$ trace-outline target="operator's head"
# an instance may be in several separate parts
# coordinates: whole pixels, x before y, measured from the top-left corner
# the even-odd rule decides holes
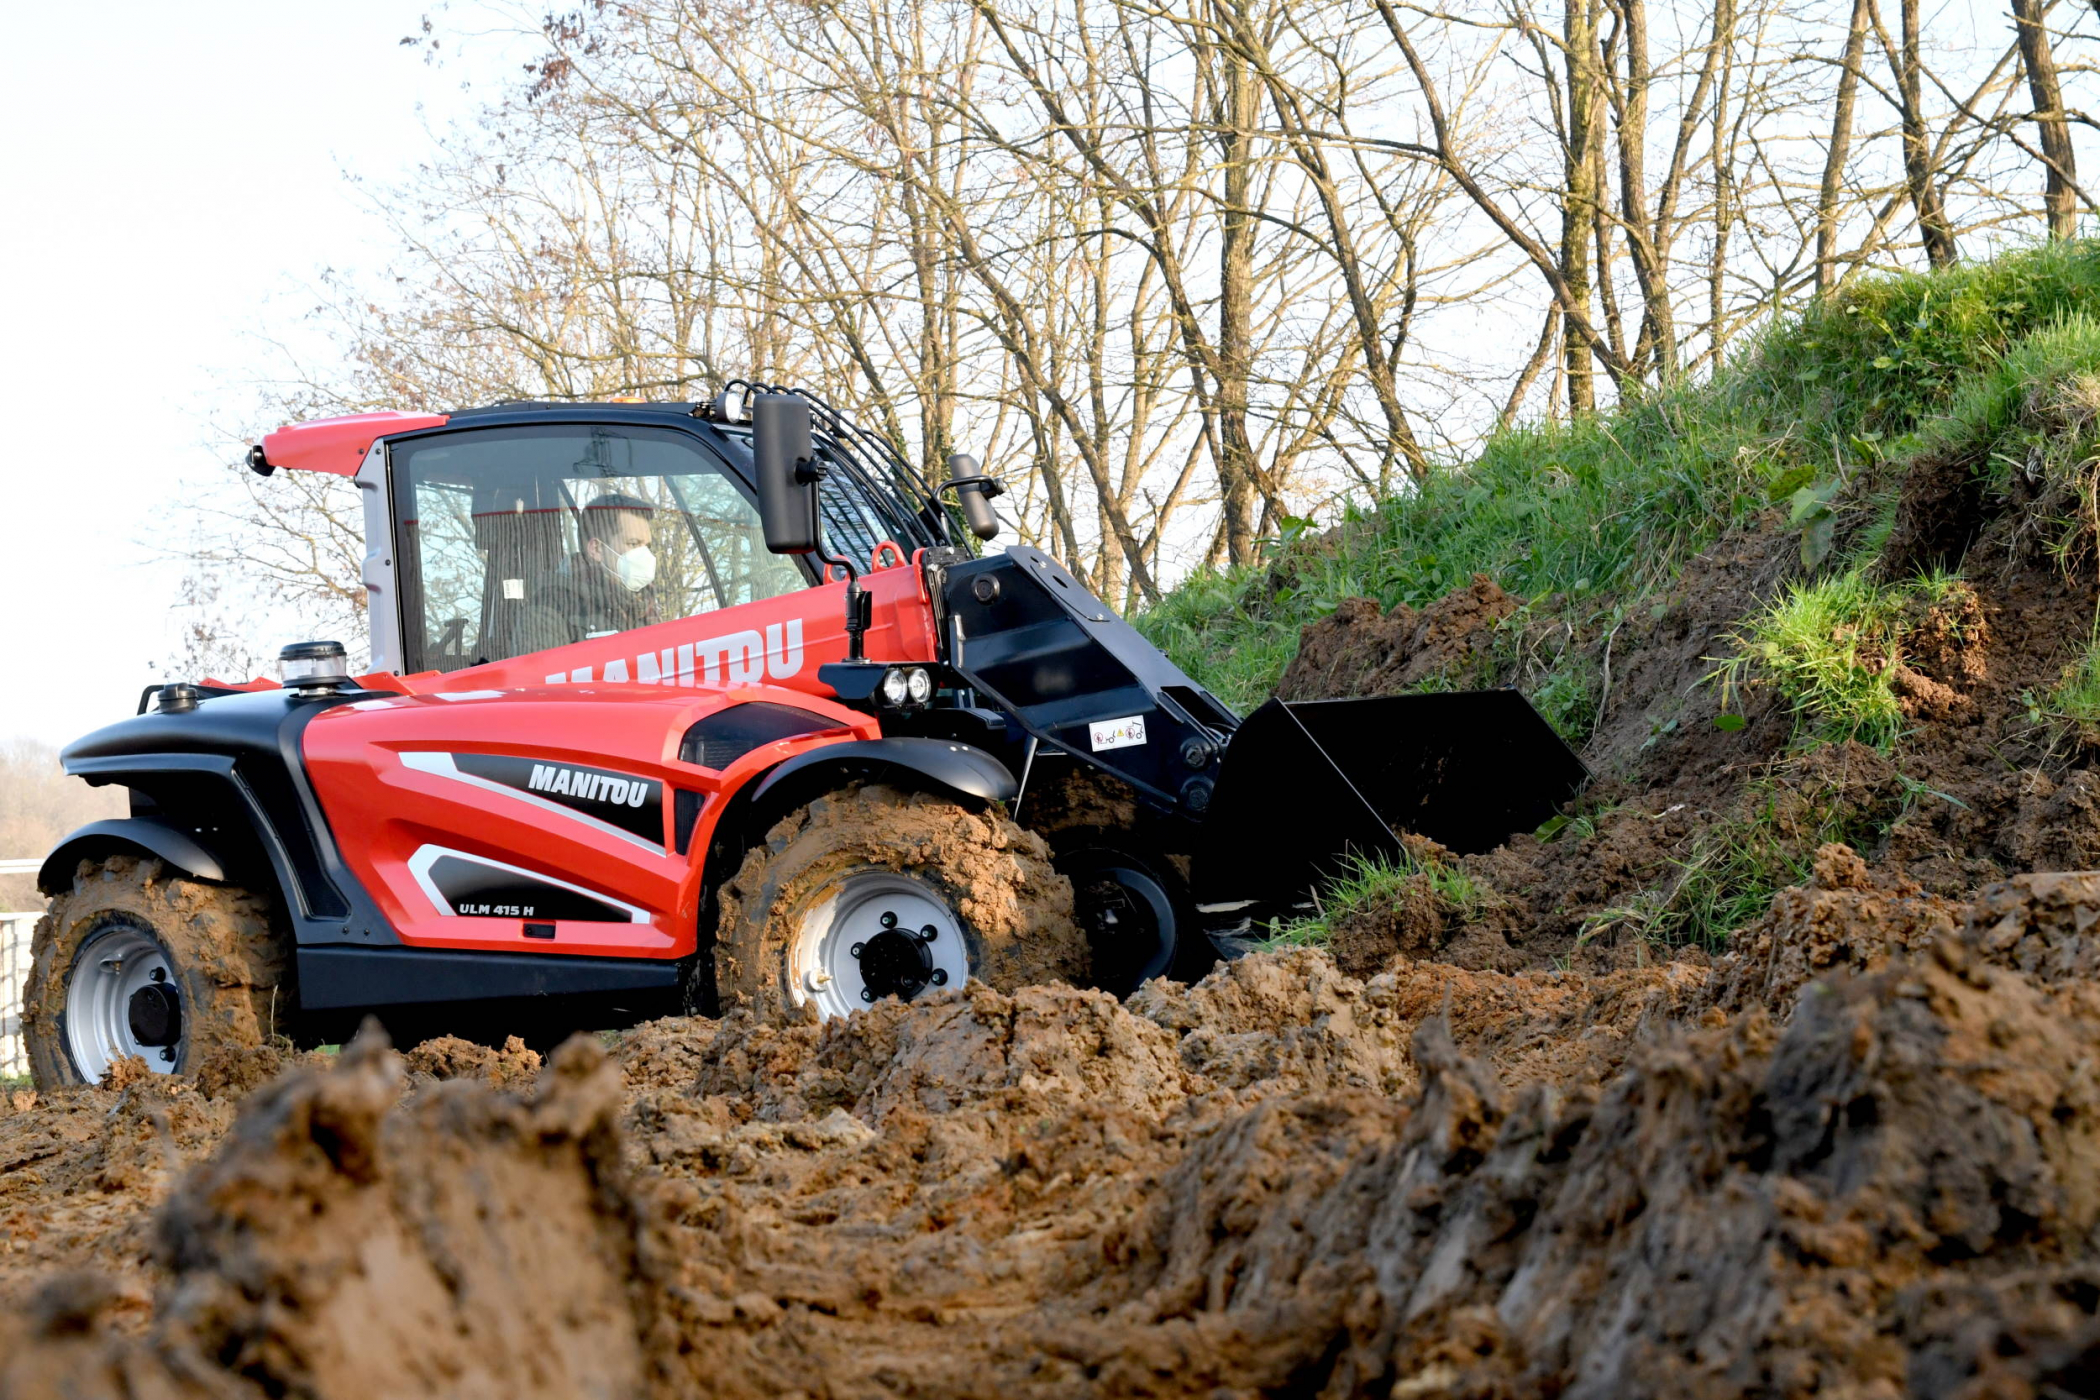
[[[646,501],[624,493],[606,492],[592,499],[581,512],[581,532],[584,556],[614,577],[627,591],[638,592],[652,583],[655,571],[652,522],[654,508]]]

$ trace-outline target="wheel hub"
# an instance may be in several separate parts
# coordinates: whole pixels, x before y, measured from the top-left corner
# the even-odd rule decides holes
[[[138,1055],[154,1073],[173,1073],[180,1062],[185,1032],[183,1002],[165,949],[148,930],[127,920],[113,920],[85,939],[68,976],[63,1022],[66,1043],[77,1072],[89,1083],[99,1082],[118,1058]]]
[[[179,1001],[170,987],[164,982],[149,982],[132,993],[127,1010],[128,1025],[132,1035],[140,1046],[165,1047],[177,1043],[181,1037],[181,1010]]]
[[[863,976],[863,1000],[873,1001],[887,995],[895,995],[901,1000],[909,1000],[931,982],[947,980],[944,972],[935,965],[931,946],[937,939],[939,931],[929,924],[922,932],[889,927],[853,950]],[[894,920],[894,913],[885,913],[885,919]]]
[[[861,870],[844,876],[804,915],[786,953],[789,994],[799,1004],[812,1005],[821,1018],[841,1016],[890,996],[909,1001],[930,987],[959,986],[968,981],[970,966],[962,925],[941,894],[914,876],[886,870]]]
[[[1177,932],[1173,902],[1160,878],[1141,864],[1106,851],[1087,850],[1061,860],[1059,868],[1073,880],[1076,918],[1091,945],[1095,986],[1124,997],[1146,980],[1166,972],[1172,960]]]

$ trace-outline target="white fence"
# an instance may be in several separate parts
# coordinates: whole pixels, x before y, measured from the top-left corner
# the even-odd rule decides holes
[[[20,1034],[23,986],[29,969],[31,936],[40,914],[0,912],[0,1077],[28,1074],[26,1052]],[[42,864],[40,859],[0,859],[0,875],[35,875]]]
[[[0,912],[0,1076],[19,1076],[28,1074],[26,1052],[20,1033],[23,988],[29,970],[32,933],[41,914],[28,912]]]

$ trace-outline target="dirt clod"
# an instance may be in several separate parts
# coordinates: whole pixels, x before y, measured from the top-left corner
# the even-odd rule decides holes
[[[1520,602],[1485,575],[1476,575],[1470,586],[1451,593],[1419,611],[1402,603],[1387,612],[1367,598],[1345,598],[1333,614],[1307,628],[1299,652],[1277,685],[1278,698],[1293,700],[1394,694],[1432,681],[1452,690],[1485,685],[1492,673],[1499,629],[1520,608]]]

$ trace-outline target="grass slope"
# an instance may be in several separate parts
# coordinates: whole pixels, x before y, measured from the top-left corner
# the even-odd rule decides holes
[[[1263,565],[1197,575],[1134,621],[1179,664],[1230,703],[1248,709],[1267,696],[1296,649],[1300,630],[1352,595],[1421,607],[1483,572],[1586,637],[1647,600],[1728,526],[1767,506],[1795,502],[1805,530],[1815,530],[1832,489],[1867,465],[1963,441],[1982,442],[2001,473],[2023,452],[2020,423],[2025,387],[2070,362],[2100,362],[2100,241],[2047,245],[1939,273],[1874,276],[1778,321],[1707,383],[1666,387],[1604,413],[1566,423],[1515,427],[1489,438],[1475,461],[1441,468],[1406,494],[1347,511],[1328,533],[1276,541]],[[1590,657],[1572,645],[1531,689],[1541,708],[1573,743],[1587,738],[1593,702]]]
[[[1578,747],[1590,736],[1596,702],[1599,642],[1619,620],[1656,605],[1690,558],[1732,525],[1777,505],[1801,532],[1809,576],[1742,618],[1711,679],[1727,695],[1748,684],[1770,685],[1793,710],[1799,772],[1753,781],[1739,809],[1714,817],[1672,861],[1673,871],[1597,917],[1653,943],[1717,946],[1764,911],[1777,889],[1805,878],[1816,847],[1832,839],[1870,847],[1927,787],[1897,769],[1893,800],[1814,777],[1850,741],[1902,762],[1907,720],[1897,691],[1912,627],[1950,615],[1969,585],[1950,573],[1891,579],[1882,558],[1906,472],[1954,468],[1996,497],[2023,495],[2065,570],[2100,564],[2100,241],[2033,248],[1943,273],[1872,277],[1777,322],[1707,384],[1674,386],[1574,423],[1513,428],[1489,439],[1475,461],[1441,468],[1404,495],[1350,510],[1330,531],[1277,541],[1263,565],[1195,577],[1135,623],[1188,671],[1243,709],[1262,702],[1296,651],[1301,630],[1352,595],[1419,608],[1484,573],[1527,602],[1506,628],[1512,659],[1524,637],[1534,649],[1515,671],[1541,711]],[[1318,942],[1422,873],[1410,864],[1357,870],[1330,890],[1317,917],[1271,931],[1284,942]],[[2052,692],[2028,696],[2030,710],[2087,736],[2100,734],[2100,625],[2090,654]],[[1539,636],[1564,638],[1557,655],[1536,655]],[[1855,527],[1833,548],[1839,509]]]

